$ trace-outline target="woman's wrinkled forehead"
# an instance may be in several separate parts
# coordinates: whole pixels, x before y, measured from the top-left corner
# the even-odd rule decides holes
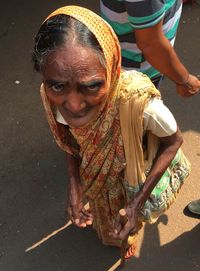
[[[106,72],[104,67],[102,66],[98,56],[94,50],[87,47],[83,47],[79,44],[71,45],[67,44],[66,47],[62,47],[50,54],[42,70],[43,77],[45,77],[50,81],[71,82],[83,82],[94,81],[100,78],[106,80]]]
[[[106,62],[106,72],[107,82],[109,85],[119,76],[121,63],[121,57],[119,43],[117,38],[111,27],[106,23],[103,19],[93,12],[85,8],[77,6],[66,6],[60,8],[56,10],[48,16],[46,20],[53,16],[57,15],[62,14],[68,15],[80,21],[88,27],[88,28],[94,35],[98,41],[102,49]]]

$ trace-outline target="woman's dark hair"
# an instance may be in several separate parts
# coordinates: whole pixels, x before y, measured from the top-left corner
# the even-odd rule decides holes
[[[44,65],[47,58],[51,53],[72,39],[72,37],[76,39],[77,43],[84,47],[88,47],[95,50],[99,57],[101,63],[105,68],[105,59],[101,47],[93,33],[81,22],[67,15],[61,14],[52,17],[43,23],[38,32],[35,38],[34,47],[32,56],[32,60],[34,65],[34,69],[39,72],[41,71],[42,65]]]

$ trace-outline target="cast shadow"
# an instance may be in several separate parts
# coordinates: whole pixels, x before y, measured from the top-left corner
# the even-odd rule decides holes
[[[25,255],[26,268],[29,267],[29,270],[35,270],[39,271],[54,270],[65,271],[63,270],[74,271],[86,271],[90,270],[101,271],[107,271],[120,257],[118,248],[107,246],[103,246],[101,242],[92,228],[81,230],[73,226],[72,226],[54,237],[36,249]],[[199,248],[200,232],[200,224],[196,226],[191,230],[184,233],[172,241],[162,246],[160,244],[160,235],[157,224],[162,223],[167,226],[168,219],[166,215],[164,215],[159,218],[158,222],[152,225],[145,224],[144,235],[139,258],[133,258],[122,267],[118,267],[116,270],[128,271],[132,270],[149,271],[159,270],[166,271],[173,271],[177,270],[186,271],[200,270],[200,252]],[[176,224],[180,223],[178,220]],[[166,231],[168,230],[166,226]]]
[[[132,270],[149,271],[159,270],[166,271],[173,271],[177,270],[186,271],[200,270],[200,251],[199,247],[200,233],[200,223],[191,230],[184,233],[178,237],[174,240],[162,246],[160,244],[160,240],[158,228],[158,223],[163,223],[167,226],[167,215],[162,215],[156,224],[152,225],[145,225],[144,236],[139,258],[133,259],[129,262],[122,268],[118,268],[118,270],[128,271]],[[178,220],[176,224],[180,223]],[[166,231],[168,230],[166,226]]]

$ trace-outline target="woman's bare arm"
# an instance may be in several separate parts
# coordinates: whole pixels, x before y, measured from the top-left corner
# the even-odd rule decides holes
[[[77,158],[67,153],[66,156],[67,162],[67,166],[69,178],[68,191],[68,198],[67,211],[73,223],[79,227],[85,227],[92,224],[92,216],[90,212],[86,210],[85,211],[83,200],[83,194],[82,187],[79,174],[79,170],[80,160]]]
[[[122,228],[119,227],[116,231],[114,235],[115,238],[124,239],[130,231],[134,233],[137,231],[137,227],[138,215],[142,207],[146,201],[149,197],[152,191],[156,185],[175,156],[177,152],[183,141],[181,133],[178,128],[177,132],[170,136],[160,138],[160,146],[152,167],[150,173],[147,178],[142,188],[138,193],[134,200],[125,208],[128,220],[124,227]]]

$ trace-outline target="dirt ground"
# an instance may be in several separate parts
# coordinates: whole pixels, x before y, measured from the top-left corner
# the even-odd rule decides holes
[[[92,229],[81,230],[72,226],[62,231],[38,247],[29,252],[25,253],[25,249],[68,222],[65,213],[67,175],[64,154],[54,142],[46,121],[39,94],[40,76],[33,71],[31,60],[31,53],[34,35],[45,17],[56,8],[68,4],[75,4],[88,7],[98,12],[98,1],[50,1],[44,0],[38,1],[12,0],[1,3],[0,32],[0,127],[0,183],[0,271],[88,271],[92,270],[99,271],[108,270],[119,259],[119,251],[115,248],[103,246]],[[199,219],[186,216],[183,211],[188,202],[200,196],[200,95],[187,99],[180,98],[175,91],[175,85],[166,78],[162,88],[163,99],[175,116],[184,136],[184,143],[183,148],[192,164],[192,172],[182,189],[176,202],[166,214],[159,219],[158,223],[145,226],[139,237],[139,250],[137,256],[126,265],[122,270],[159,271],[173,271],[177,270],[186,271],[195,271],[200,270],[200,251],[199,247],[200,233]],[[200,5],[185,4],[176,42],[176,49],[180,57],[191,73],[200,74]]]

